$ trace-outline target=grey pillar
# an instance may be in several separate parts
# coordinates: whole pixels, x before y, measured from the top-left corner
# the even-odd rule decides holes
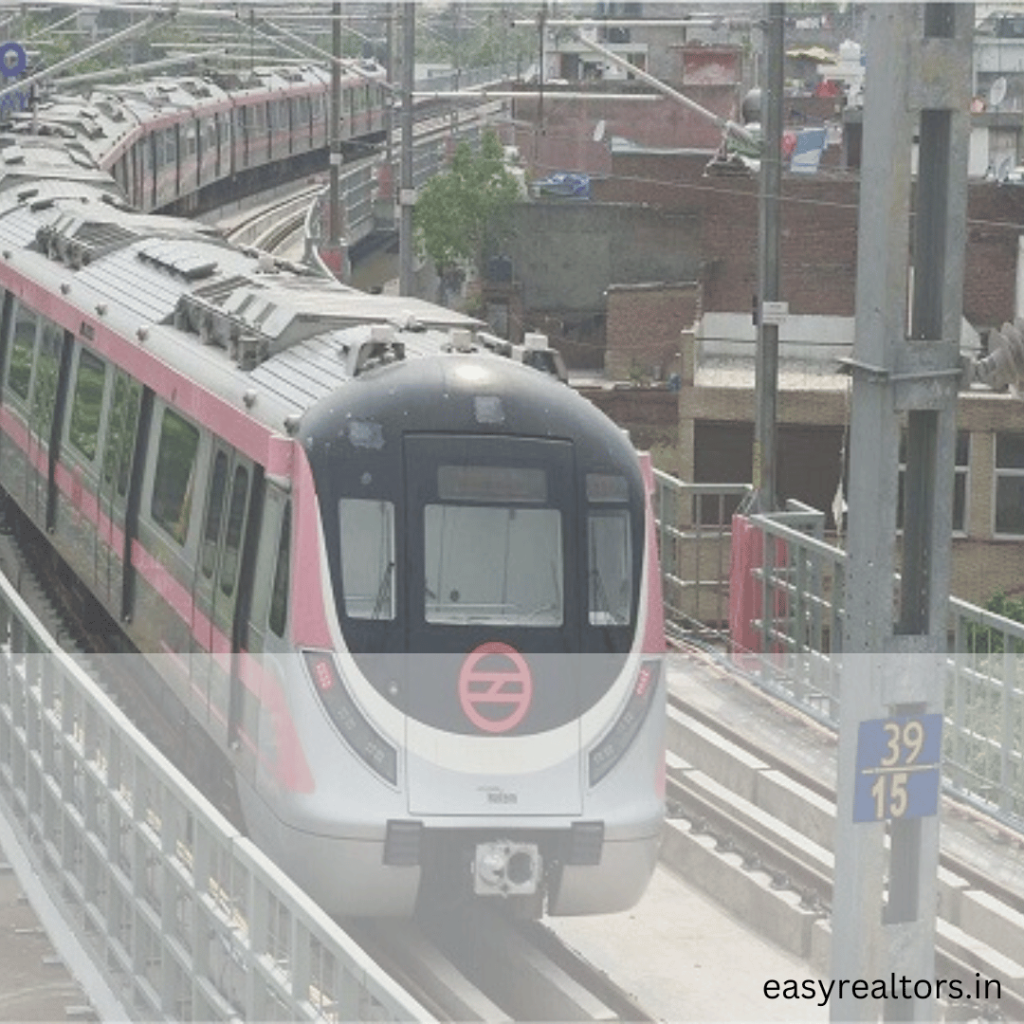
[[[868,5],[868,59],[860,201],[849,496],[848,553],[842,678],[832,968],[833,979],[894,979],[900,995],[883,1006],[886,1020],[933,1020],[936,1011],[923,986],[907,999],[900,979],[935,982],[934,949],[939,817],[853,823],[858,732],[861,721],[942,712],[943,679],[938,654],[946,650],[946,638],[964,248],[973,24],[972,4],[904,4]],[[833,1021],[876,1020],[880,1005],[873,999],[855,999],[848,987],[844,998],[832,998]],[[906,423],[901,585],[894,601],[900,437]],[[919,136],[916,194],[912,217],[912,143]]]

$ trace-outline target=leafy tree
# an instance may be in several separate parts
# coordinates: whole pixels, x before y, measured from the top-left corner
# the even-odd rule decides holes
[[[974,653],[1003,653],[1005,649],[1002,633],[994,628],[971,624],[968,631],[968,649]],[[1013,621],[1024,623],[1024,597],[1014,598],[1001,593],[995,595],[986,602],[985,609]],[[1024,654],[1024,643],[1014,640],[1010,644],[1014,653]]]
[[[414,211],[414,222],[419,250],[431,260],[442,278],[468,264],[480,269],[484,259],[497,251],[501,243],[512,233],[512,210],[520,197],[519,181],[505,166],[503,149],[496,133],[489,131],[484,134],[479,151],[475,153],[465,141],[456,148],[449,170],[430,179],[420,192]]]

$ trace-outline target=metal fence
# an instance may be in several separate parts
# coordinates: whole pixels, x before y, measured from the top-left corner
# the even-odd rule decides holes
[[[0,810],[86,956],[133,1019],[201,1021],[368,1020],[432,1020],[349,937],[243,836],[231,827],[138,732],[71,657],[61,653],[4,578],[0,576]]]
[[[724,638],[728,631],[729,605],[728,591],[733,512],[751,489],[747,484],[724,485],[687,483],[655,470],[655,515],[658,528],[659,550],[667,631],[677,636],[699,636],[712,640]]]
[[[734,535],[731,514],[745,490],[734,485],[692,485],[657,473],[657,514],[661,545],[662,577],[669,631],[710,640],[729,653],[732,664],[770,692],[833,728],[838,726],[847,553],[824,540],[824,515],[794,502],[783,512],[746,517],[746,527],[756,531],[756,558],[745,579],[733,579],[734,585],[750,587],[748,641],[739,645],[729,631],[730,581]],[[944,766],[947,791],[1024,833],[1024,625],[951,597],[948,608],[948,651],[944,660],[946,712]],[[901,581],[893,579],[894,609]]]

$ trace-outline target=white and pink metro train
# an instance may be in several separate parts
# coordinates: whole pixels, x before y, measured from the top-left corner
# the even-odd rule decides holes
[[[186,759],[229,768],[249,834],[333,913],[404,916],[426,895],[500,897],[524,911],[575,914],[618,910],[640,898],[656,862],[663,807],[663,629],[648,466],[613,422],[554,377],[553,353],[538,344],[512,359],[468,317],[423,302],[365,294],[233,248],[196,223],[133,211],[113,182],[60,140],[2,136],[0,151],[0,480],[21,529],[39,542],[158,672],[158,686]]]

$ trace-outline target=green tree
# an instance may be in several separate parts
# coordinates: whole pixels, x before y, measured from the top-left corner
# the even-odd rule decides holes
[[[512,212],[521,195],[519,181],[505,166],[503,149],[496,133],[489,131],[484,134],[479,151],[474,152],[467,142],[461,142],[456,149],[449,170],[430,179],[420,192],[414,211],[414,222],[419,250],[433,262],[441,278],[470,264],[480,270],[485,259],[496,252],[512,232]]]
[[[1002,631],[992,627],[970,624],[968,631],[968,649],[973,653],[1004,653],[1005,647]],[[988,600],[985,605],[986,610],[1014,621],[1024,623],[1024,596],[1016,598],[999,593]],[[1024,654],[1024,643],[1016,640],[1010,640],[1011,648],[1015,654]]]

